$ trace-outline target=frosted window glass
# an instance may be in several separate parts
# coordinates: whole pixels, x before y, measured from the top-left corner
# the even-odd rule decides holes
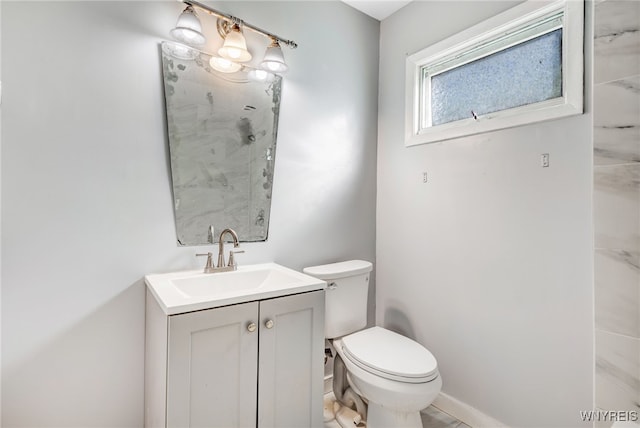
[[[562,96],[562,28],[549,33],[431,77],[431,125],[437,125],[494,112],[556,98]]]

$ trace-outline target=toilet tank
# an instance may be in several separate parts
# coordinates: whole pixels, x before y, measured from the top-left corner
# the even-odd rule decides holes
[[[328,284],[325,295],[325,337],[329,339],[344,336],[364,328],[367,322],[368,291],[369,277],[372,267],[372,263],[360,260],[347,261],[304,268],[303,273],[324,280]]]

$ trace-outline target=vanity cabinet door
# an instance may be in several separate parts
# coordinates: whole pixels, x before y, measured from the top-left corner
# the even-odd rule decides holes
[[[256,422],[257,396],[258,308],[258,301],[243,304],[170,316],[168,329],[167,406],[167,428],[201,427],[215,428],[254,427]],[[247,328],[253,322],[257,328]]]
[[[258,357],[259,369],[258,428],[280,428],[323,427],[323,404],[324,344],[324,291],[311,292],[262,301],[260,305],[260,348]]]

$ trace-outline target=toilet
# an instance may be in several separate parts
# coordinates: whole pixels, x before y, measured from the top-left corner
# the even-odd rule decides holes
[[[369,276],[373,265],[368,261],[353,260],[305,268],[302,272],[327,282],[325,305],[325,337],[331,340],[336,351],[346,367],[348,383],[355,393],[368,403],[367,415],[363,415],[369,428],[386,428],[393,427],[422,428],[420,411],[430,405],[441,390],[442,382],[434,356],[420,344],[404,336],[378,326],[364,329],[366,325]]]

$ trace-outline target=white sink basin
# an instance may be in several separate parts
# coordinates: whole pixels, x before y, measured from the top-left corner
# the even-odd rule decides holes
[[[145,276],[145,281],[148,287],[166,314],[170,315],[222,306],[322,289],[326,288],[326,282],[273,263],[240,266],[237,271],[208,274],[204,274],[201,270],[149,275]]]

